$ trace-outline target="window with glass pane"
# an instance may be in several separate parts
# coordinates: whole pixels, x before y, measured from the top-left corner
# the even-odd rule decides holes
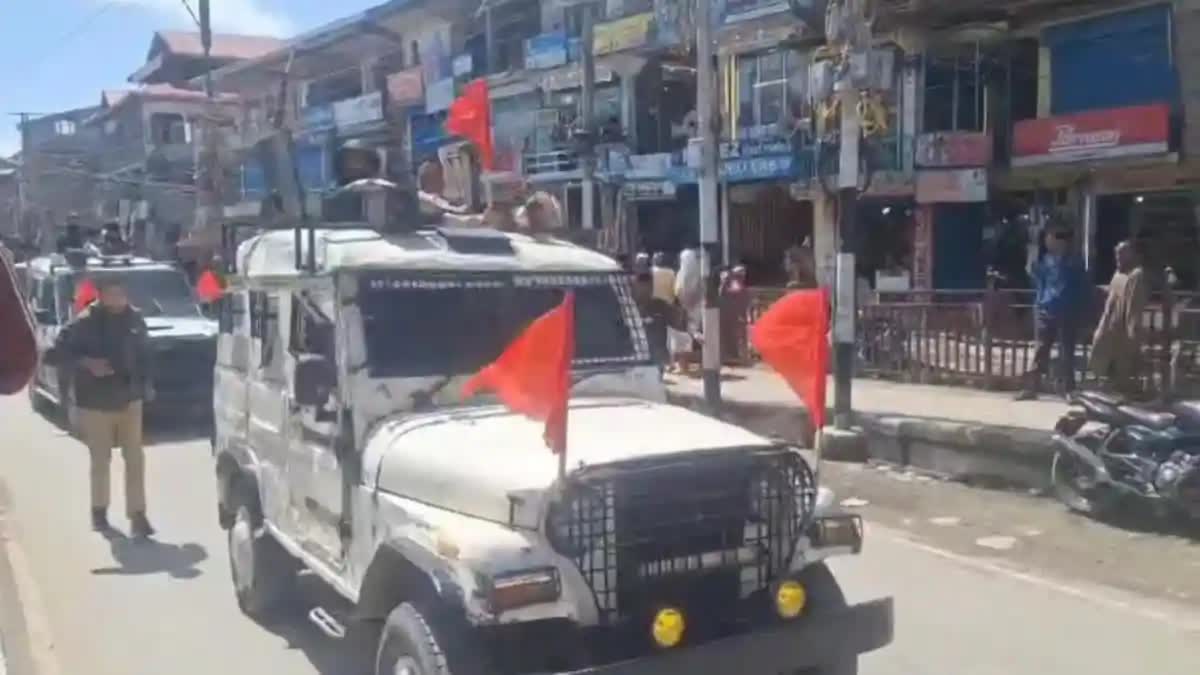
[[[787,118],[789,110],[789,77],[794,69],[798,72],[806,70],[806,58],[794,52],[777,51],[739,57],[738,70],[739,75],[738,90],[738,126],[742,128],[775,124]]]

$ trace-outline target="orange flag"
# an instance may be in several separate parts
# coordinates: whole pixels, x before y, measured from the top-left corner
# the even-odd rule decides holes
[[[490,98],[489,90],[485,79],[478,79],[466,85],[461,96],[454,101],[449,109],[445,127],[448,133],[462,137],[476,146],[480,154],[481,164],[484,169],[491,170],[494,165],[494,152],[492,136]]]
[[[816,431],[824,426],[826,409],[826,382],[829,360],[829,299],[826,289],[793,291],[770,306],[751,328],[750,340],[765,362],[780,374],[799,397],[804,401]]]
[[[77,285],[74,296],[74,309],[76,313],[80,312],[90,304],[98,299],[99,295],[96,287],[94,283],[91,279],[85,279]]]
[[[467,398],[483,391],[493,391],[510,410],[545,423],[544,439],[553,453],[561,456],[566,452],[567,408],[570,385],[570,372],[575,346],[574,321],[574,293],[567,292],[562,304],[532,322],[505,350],[495,361],[484,368],[464,385],[463,397]]]
[[[206,269],[197,280],[196,289],[197,296],[205,303],[210,303],[215,302],[221,298],[224,292],[223,284],[217,275],[210,269]]]

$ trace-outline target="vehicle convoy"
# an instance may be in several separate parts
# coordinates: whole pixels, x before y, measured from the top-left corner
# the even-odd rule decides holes
[[[1112,395],[1090,392],[1074,397],[1075,407],[1057,422],[1054,437],[1056,446],[1051,479],[1059,499],[1072,509],[1102,517],[1110,513],[1122,500],[1134,500],[1148,504],[1162,514],[1175,513],[1200,521],[1200,401],[1177,402],[1167,410],[1153,410],[1137,406]]]
[[[266,231],[239,244],[221,307],[214,405],[218,519],[227,532],[233,585],[242,610],[264,621],[286,606],[298,572],[306,567],[342,595],[346,607],[314,607],[308,617],[332,637],[364,640],[379,673],[446,674],[550,672],[627,673],[854,673],[858,655],[889,643],[892,629],[891,599],[849,607],[824,559],[862,550],[860,517],[838,512],[828,491],[818,491],[811,464],[795,449],[668,403],[626,277],[612,259],[558,240],[479,228],[434,228],[384,234],[360,224]],[[543,443],[541,426],[484,398],[460,401],[464,381],[496,357],[528,322],[557,305],[568,288],[576,294],[577,337],[565,475]]]
[[[121,279],[133,305],[144,314],[152,353],[146,411],[149,417],[183,414],[207,415],[211,409],[212,385],[217,330],[216,321],[204,317],[183,271],[171,263],[132,256],[97,256],[74,252],[34,258],[25,265],[26,292],[35,316],[39,352],[43,354],[52,347],[59,331],[75,315],[74,302],[77,287],[87,278],[117,277]],[[74,429],[73,391],[69,368],[59,368],[43,359],[28,390],[35,408],[55,411]]]

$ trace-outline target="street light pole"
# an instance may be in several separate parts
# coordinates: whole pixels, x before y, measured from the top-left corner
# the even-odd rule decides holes
[[[702,248],[702,270],[706,289],[703,314],[703,384],[706,403],[713,412],[718,412],[721,406],[721,385],[720,374],[721,360],[718,268],[721,262],[718,186],[717,92],[711,16],[712,0],[698,0],[696,7],[697,36],[696,40],[697,118],[700,143],[700,162],[698,184],[700,241]]]
[[[581,127],[587,135],[588,149],[582,158],[581,190],[582,222],[583,229],[590,231],[595,228],[595,160],[594,151],[596,139],[593,135],[595,131],[594,118],[595,69],[593,39],[594,27],[594,4],[585,4],[582,11],[583,17],[581,54],[582,58],[582,88],[580,104]]]
[[[220,207],[219,190],[218,184],[220,171],[216,136],[219,132],[218,114],[213,103],[215,99],[211,55],[212,40],[210,0],[199,0],[197,21],[199,25],[201,42],[203,48],[205,75],[204,83],[206,98],[209,105],[202,122],[203,136],[198,159],[199,167],[204,179],[197,182],[197,222],[194,234],[209,237],[212,225],[219,219],[218,212]]]

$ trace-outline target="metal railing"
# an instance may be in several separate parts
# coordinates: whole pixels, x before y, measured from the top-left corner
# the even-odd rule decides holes
[[[931,384],[953,384],[1014,391],[1022,385],[1033,366],[1036,347],[1032,291],[1000,289],[955,291],[938,290],[872,294],[871,301],[859,308],[857,375]],[[1153,293],[1143,312],[1140,386],[1151,395],[1200,396],[1200,292]],[[1099,289],[1092,313],[1079,327],[1076,354],[1070,355],[1077,380],[1085,386],[1098,380],[1089,370],[1091,338],[1104,301],[1104,291]],[[748,320],[752,322],[787,290],[775,288],[752,288]]]

